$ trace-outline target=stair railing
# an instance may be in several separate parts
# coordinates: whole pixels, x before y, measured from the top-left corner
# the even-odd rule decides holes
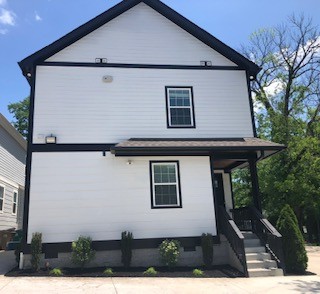
[[[245,250],[244,241],[244,237],[243,235],[233,220],[226,211],[224,207],[223,206],[219,206],[219,224],[220,232],[225,235],[232,249],[243,267],[245,276],[248,277],[248,271]]]
[[[247,230],[251,231],[256,234],[278,265],[283,271],[285,274],[285,265],[283,252],[282,241],[282,236],[266,218],[254,207],[245,207],[241,208],[232,210],[235,222],[241,230]]]

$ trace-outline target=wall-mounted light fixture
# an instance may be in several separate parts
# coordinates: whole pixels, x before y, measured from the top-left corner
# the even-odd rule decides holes
[[[113,80],[113,76],[108,75],[104,75],[106,76],[103,76],[102,81],[105,83],[111,83]]]
[[[56,144],[56,136],[55,136],[51,134],[50,136],[46,136],[45,139],[46,144]]]
[[[31,73],[27,73],[27,77],[29,77],[29,78],[33,75]]]
[[[107,63],[107,58],[95,58],[95,63]]]
[[[127,165],[132,165],[132,160],[129,159],[127,162]]]
[[[249,76],[250,80],[254,80],[254,76],[250,76],[250,78]]]
[[[212,66],[212,61],[200,61],[200,65],[203,66]]]

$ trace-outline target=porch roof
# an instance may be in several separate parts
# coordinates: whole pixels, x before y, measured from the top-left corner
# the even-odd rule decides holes
[[[283,150],[286,146],[257,138],[205,138],[201,139],[165,138],[133,138],[120,143],[111,148],[111,152],[117,156],[128,156],[151,155],[155,156],[170,155],[213,155],[217,153],[226,152],[248,153],[261,152],[270,155]]]

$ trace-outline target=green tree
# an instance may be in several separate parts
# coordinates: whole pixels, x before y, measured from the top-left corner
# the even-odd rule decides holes
[[[287,145],[287,149],[279,154],[259,163],[259,170],[260,186],[263,206],[267,215],[275,222],[284,204],[290,204],[296,214],[300,228],[304,225],[306,212],[319,215],[320,199],[320,191],[319,187],[320,177],[319,165],[320,161],[320,61],[320,34],[318,28],[314,26],[311,19],[307,19],[303,16],[291,16],[286,23],[271,29],[263,29],[258,31],[251,36],[249,44],[243,48],[243,53],[262,68],[256,80],[252,82],[252,88],[256,113],[257,129],[259,137]]]
[[[14,126],[20,133],[24,138],[27,138],[28,134],[28,127],[29,107],[29,101],[30,101],[29,97],[27,97],[21,101],[16,103],[12,103],[8,105],[8,109],[11,114],[13,114],[14,118],[13,124]]]
[[[279,231],[282,235],[284,255],[285,262],[286,266],[286,270],[290,273],[302,273],[306,271],[307,265],[308,260],[304,244],[304,240],[300,230],[299,229],[296,217],[293,211],[289,205],[285,205],[283,209],[281,210],[279,218],[276,225]]]

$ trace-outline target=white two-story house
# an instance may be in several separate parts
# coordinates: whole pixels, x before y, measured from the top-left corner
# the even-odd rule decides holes
[[[134,236],[133,265],[155,265],[159,264],[157,247],[163,239],[172,238],[180,240],[182,248],[180,264],[202,264],[200,237],[202,233],[212,233],[215,244],[214,264],[232,264],[248,275],[253,273],[249,260],[258,261],[270,272],[278,266],[283,266],[278,241],[270,254],[267,238],[276,234],[272,227],[259,231],[254,224],[262,220],[256,165],[257,161],[280,151],[285,146],[257,139],[255,131],[250,85],[260,69],[250,61],[158,0],[127,0],[120,3],[46,47],[18,63],[31,86],[30,121],[24,227],[24,267],[28,266],[31,239],[34,232],[42,232],[44,257],[52,264],[68,264],[72,241],[81,235],[90,236],[97,254],[95,264],[120,264],[119,254],[121,231],[131,231]],[[250,167],[255,208],[234,212],[230,172],[245,165]],[[241,232],[249,227],[256,235]]]
[[[6,243],[10,240],[11,236],[17,229],[22,230],[23,208],[25,177],[25,169],[27,145],[26,141],[21,135],[0,112],[0,250],[6,248]]]

